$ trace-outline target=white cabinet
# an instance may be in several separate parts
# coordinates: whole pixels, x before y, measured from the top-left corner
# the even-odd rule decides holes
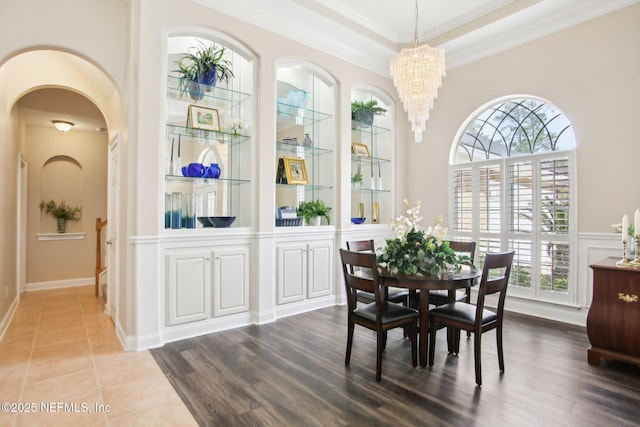
[[[173,325],[205,319],[209,318],[211,313],[210,272],[209,252],[199,251],[195,252],[183,252],[166,255],[167,269],[168,302],[167,309],[167,324]]]
[[[167,325],[175,325],[202,320],[217,317],[249,311],[249,289],[250,249],[248,245],[231,245],[222,247],[184,248],[176,248],[167,250],[165,258],[167,267]]]
[[[225,247],[212,250],[213,266],[213,293],[214,307],[213,305],[214,317],[249,311],[249,247]]]
[[[333,289],[333,240],[322,240],[314,242],[306,243],[301,242],[283,243],[277,245],[277,304],[284,304],[331,294]]]

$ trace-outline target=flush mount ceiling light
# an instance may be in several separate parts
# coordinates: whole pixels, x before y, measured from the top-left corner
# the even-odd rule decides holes
[[[66,132],[70,130],[75,124],[71,122],[58,120],[53,120],[52,122],[56,128],[58,130],[62,132]]]
[[[429,117],[429,111],[433,106],[433,101],[437,96],[437,91],[442,85],[442,78],[446,75],[445,64],[445,55],[443,49],[432,48],[427,45],[419,46],[418,31],[418,1],[416,0],[415,7],[415,31],[412,49],[403,48],[399,54],[390,59],[390,73],[404,109],[407,113],[417,143],[422,142],[422,135]]]

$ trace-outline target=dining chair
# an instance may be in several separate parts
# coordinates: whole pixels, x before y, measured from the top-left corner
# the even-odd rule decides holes
[[[409,293],[408,290],[390,287],[386,290],[387,294],[387,300],[407,306]],[[375,252],[374,240],[362,240],[358,241],[346,241],[347,250],[362,252]],[[374,297],[373,293],[362,291],[357,291],[357,301],[367,304],[374,302]]]
[[[481,334],[496,328],[498,359],[500,371],[504,373],[504,364],[502,334],[504,305],[512,263],[514,255],[514,250],[509,252],[487,253],[480,282],[476,304],[456,301],[429,310],[429,331],[430,335],[429,356],[429,365],[433,366],[435,352],[436,332],[438,328],[448,326],[456,328],[458,336],[454,351],[457,355],[459,351],[459,337],[460,329],[474,333],[474,355],[476,384],[480,387],[482,383],[481,368]],[[485,308],[485,295],[499,293],[497,308],[493,311]]]
[[[465,255],[469,257],[472,264],[474,263],[476,242],[454,241],[448,241],[450,248],[457,254]],[[448,291],[444,290],[431,290],[429,296],[429,301],[431,305],[440,306],[449,303]],[[455,301],[459,301],[470,302],[470,296],[471,284],[468,285],[465,290],[456,291]]]
[[[345,365],[349,366],[350,362],[355,325],[357,324],[376,332],[377,349],[376,358],[376,382],[381,381],[382,353],[386,346],[388,330],[401,327],[406,331],[411,343],[412,366],[417,366],[417,320],[419,315],[417,310],[387,301],[383,296],[383,286],[378,275],[375,253],[359,252],[340,249],[348,307],[348,329]],[[365,291],[374,295],[374,302],[363,306],[357,307],[357,291]],[[363,268],[370,271],[363,272]]]

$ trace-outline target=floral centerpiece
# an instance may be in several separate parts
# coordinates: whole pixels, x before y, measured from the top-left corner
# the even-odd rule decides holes
[[[389,224],[396,238],[386,240],[387,245],[379,253],[377,257],[378,264],[394,273],[409,275],[437,275],[442,271],[452,270],[459,272],[462,264],[470,264],[470,258],[466,256],[458,256],[444,239],[448,229],[441,226],[442,216],[438,217],[433,225],[425,229],[421,228],[419,223],[422,219],[419,214],[421,204],[419,200],[411,207],[405,198],[404,202],[407,207],[407,216],[400,216]]]

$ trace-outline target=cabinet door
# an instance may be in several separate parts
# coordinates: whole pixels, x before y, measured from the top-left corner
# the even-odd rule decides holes
[[[233,248],[215,249],[212,251],[213,263],[212,271],[213,277],[213,288],[214,292],[213,303],[214,316],[219,316],[248,311],[249,307],[249,247],[231,247]]]
[[[211,313],[210,298],[209,252],[196,252],[194,253],[183,253],[169,254],[166,258],[168,269],[167,283],[168,287],[167,314],[168,325],[175,325],[209,318]]]
[[[277,304],[283,304],[291,302],[303,300],[305,296],[306,270],[306,244],[282,244],[277,246]]]
[[[308,262],[307,270],[308,274],[307,293],[308,297],[312,298],[331,294],[333,287],[333,241],[323,241],[319,242],[314,242],[308,245],[308,254],[307,258]]]

